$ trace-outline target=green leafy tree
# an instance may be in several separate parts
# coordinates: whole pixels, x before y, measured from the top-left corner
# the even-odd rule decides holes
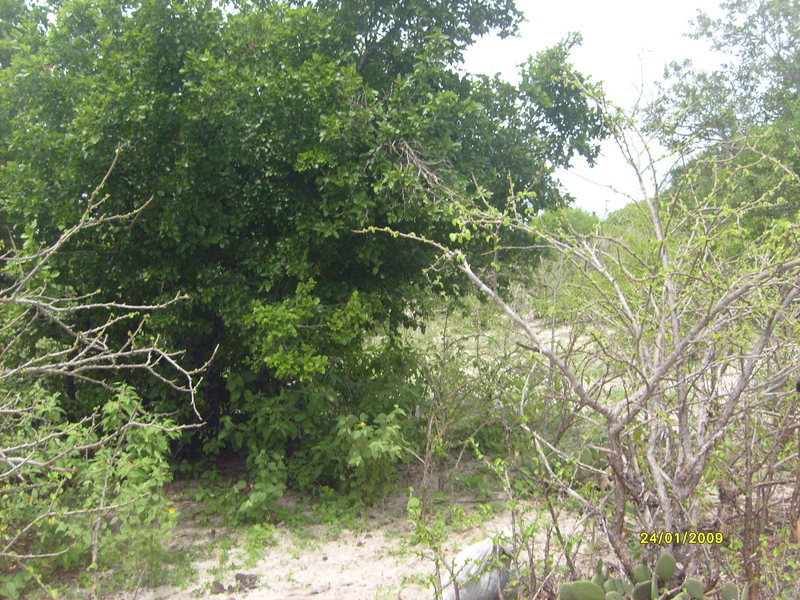
[[[672,171],[673,193],[682,202],[701,204],[707,196],[725,198],[727,207],[738,211],[748,239],[754,239],[780,219],[791,219],[800,207],[797,174],[800,162],[795,141],[800,123],[798,88],[800,84],[800,59],[796,50],[800,36],[800,4],[792,0],[761,0],[754,2],[731,0],[722,4],[725,16],[715,20],[702,13],[698,15],[694,37],[707,39],[715,50],[726,55],[724,65],[712,72],[697,71],[690,63],[673,65],[658,101],[650,107],[649,124],[671,148],[683,150],[683,164]],[[734,178],[737,186],[732,187],[727,172],[741,171],[746,177]]]
[[[694,38],[707,40],[715,51],[724,57],[721,67],[711,72],[697,70],[690,61],[671,64],[663,93],[650,109],[658,124],[673,142],[690,138],[711,141],[730,141],[753,127],[770,123],[782,118],[796,119],[798,94],[800,90],[800,58],[797,53],[800,36],[800,4],[795,0],[729,0],[721,3],[725,16],[715,20],[700,11],[695,21]]]
[[[163,302],[181,292],[192,298],[151,317],[150,326],[171,349],[185,349],[188,365],[200,365],[217,350],[197,405],[207,424],[201,435],[208,452],[230,444],[246,453],[255,471],[268,464],[270,489],[280,490],[287,471],[285,456],[296,456],[306,465],[338,453],[322,451],[337,439],[333,427],[343,415],[389,414],[395,404],[409,409],[410,369],[377,373],[370,368],[391,345],[368,349],[364,342],[376,327],[386,325],[389,333],[418,309],[432,252],[411,242],[353,233],[368,226],[391,226],[441,239],[450,226],[453,194],[478,194],[491,204],[504,203],[509,186],[527,191],[530,205],[541,209],[565,200],[550,174],[579,153],[592,160],[604,128],[585,91],[588,82],[567,62],[574,37],[524,63],[518,87],[494,78],[464,75],[457,67],[464,47],[489,30],[512,35],[521,16],[510,1],[285,3],[237,2],[224,11],[210,1],[53,0],[40,9],[20,8],[2,29],[0,203],[6,243],[14,244],[32,222],[44,240],[80,214],[106,159],[120,143],[124,152],[106,184],[109,211],[126,212],[152,197],[151,205],[133,220],[71,242],[58,259],[59,278],[78,294],[98,291],[103,299],[141,303]],[[160,410],[179,409],[183,422],[194,419],[166,388],[138,382],[145,403]],[[304,479],[325,480],[342,465],[334,460]],[[76,418],[90,410],[67,391]],[[360,388],[356,378],[375,377],[375,389]],[[377,397],[370,393],[388,386],[396,392]]]

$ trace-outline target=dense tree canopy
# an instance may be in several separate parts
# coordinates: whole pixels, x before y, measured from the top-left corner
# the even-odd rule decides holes
[[[42,7],[4,2],[0,44],[0,205],[5,243],[16,244],[31,223],[36,236],[48,241],[80,214],[119,146],[123,151],[103,190],[108,196],[107,211],[126,212],[152,198],[152,204],[131,222],[83,236],[65,248],[58,267],[60,282],[76,294],[100,290],[104,299],[139,303],[163,301],[183,292],[192,298],[151,319],[150,328],[175,349],[185,348],[190,364],[201,365],[218,347],[201,404],[208,450],[229,443],[248,452],[254,467],[282,471],[286,453],[306,453],[307,462],[324,462],[320,444],[338,418],[361,411],[376,416],[408,403],[383,388],[394,369],[376,367],[393,345],[364,346],[369,333],[378,325],[396,326],[413,312],[431,255],[418,244],[353,232],[368,226],[390,226],[442,239],[451,223],[450,200],[456,195],[503,203],[510,187],[529,191],[532,206],[543,208],[565,200],[550,173],[579,153],[591,160],[603,131],[601,118],[582,90],[587,83],[567,62],[572,38],[523,64],[519,86],[458,70],[462,50],[484,32],[513,34],[520,17],[510,0],[462,0],[458,2],[236,2],[223,8],[210,1],[51,0]],[[176,401],[164,390],[139,382],[143,398],[171,409]],[[92,400],[73,386],[68,391],[76,417]],[[303,477],[310,481],[329,476],[322,467]],[[354,382],[373,379],[375,388],[359,389]]]

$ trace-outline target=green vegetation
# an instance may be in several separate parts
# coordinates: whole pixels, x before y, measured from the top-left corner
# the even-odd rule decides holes
[[[417,551],[435,562],[434,591],[441,592],[447,534],[506,509],[511,515],[513,594],[578,599],[795,597],[800,494],[796,380],[800,365],[800,201],[798,7],[791,0],[728,1],[722,21],[699,17],[696,32],[736,59],[714,74],[676,64],[643,123],[608,105],[600,89],[568,62],[577,34],[523,63],[518,84],[459,70],[464,50],[483,33],[514,34],[521,17],[510,0],[312,2],[51,0],[1,3],[0,21],[0,596],[56,595],[66,579],[96,594],[184,579],[187,567],[164,545],[179,517],[167,485],[174,476],[202,481],[192,497],[206,513],[247,529],[244,542],[247,565],[276,540],[277,527],[326,523],[331,534],[364,528],[364,509],[411,485],[407,507]],[[552,174],[580,155],[592,162],[602,139],[612,135],[631,166],[642,129],[663,141],[676,166],[639,199],[602,220],[572,207]],[[663,541],[670,551],[639,542],[645,532],[714,533],[713,546]],[[231,569],[235,538],[218,543],[220,576]],[[311,499],[311,510],[281,506],[287,491]],[[453,494],[468,495],[477,512],[444,506]],[[592,576],[580,566],[598,554],[603,557]]]
[[[699,580],[692,578],[685,578],[681,585],[675,586],[672,580],[677,568],[675,559],[670,553],[666,552],[659,557],[653,572],[644,564],[637,565],[634,570],[634,577],[632,581],[627,581],[620,578],[610,578],[608,566],[601,560],[596,565],[595,574],[591,580],[576,581],[562,584],[559,590],[559,600],[657,600],[663,597],[674,597],[683,600],[695,599],[700,600],[706,599],[704,586]],[[719,588],[719,598],[723,600],[747,600],[749,596],[747,584],[741,591],[734,582],[727,582]]]
[[[530,191],[530,205],[544,209],[564,201],[549,173],[578,154],[593,158],[603,122],[577,83],[585,82],[566,62],[573,38],[527,62],[519,87],[492,78],[460,75],[455,67],[465,46],[487,30],[513,34],[519,16],[510,3],[464,1],[458,11],[443,5],[432,12],[415,3],[371,11],[361,2],[344,6],[243,3],[226,12],[207,2],[90,2],[83,0],[17,9],[4,38],[3,155],[0,162],[6,247],[15,247],[26,232],[45,245],[81,216],[87,198],[119,147],[120,158],[104,184],[102,214],[122,214],[153,200],[136,218],[84,232],[52,259],[55,281],[77,296],[90,293],[103,302],[158,303],[182,294],[189,297],[150,316],[146,331],[165,347],[185,352],[182,364],[192,370],[208,363],[196,403],[205,425],[185,433],[194,452],[210,457],[227,447],[246,454],[249,467],[260,479],[252,504],[279,497],[286,485],[345,484],[354,465],[338,428],[340,418],[377,419],[395,408],[413,411],[413,355],[398,346],[397,327],[423,318],[429,281],[423,272],[433,254],[416,243],[354,233],[368,226],[391,226],[444,240],[452,217],[450,198],[480,189],[493,204],[504,203],[509,183]],[[124,374],[155,410],[177,413],[181,424],[197,422],[185,401],[151,379]],[[92,412],[95,393],[79,380],[67,392],[70,419]],[[123,345],[127,331],[121,327],[108,329],[109,341]],[[369,345],[376,331],[385,336],[383,344]]]

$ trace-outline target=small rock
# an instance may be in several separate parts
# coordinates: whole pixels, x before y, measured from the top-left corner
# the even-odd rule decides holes
[[[226,589],[222,583],[218,581],[214,581],[211,586],[211,594],[220,594],[225,593]]]
[[[241,591],[246,591],[250,590],[255,589],[257,583],[258,577],[257,575],[248,573],[237,573],[234,577]]]

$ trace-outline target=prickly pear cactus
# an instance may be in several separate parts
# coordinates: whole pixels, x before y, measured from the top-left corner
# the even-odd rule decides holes
[[[684,581],[684,589],[688,594],[690,598],[697,600],[702,600],[704,597],[704,588],[703,584],[698,580],[693,578],[689,578]]]
[[[559,600],[575,600],[575,597],[572,592],[572,587],[573,583],[562,583],[559,589]]]
[[[602,587],[590,580],[583,580],[564,584],[563,583],[559,591],[559,600],[606,600],[606,595]]]
[[[608,578],[609,573],[608,566],[600,558],[596,565],[595,570],[595,574],[592,579],[593,582],[602,589],[603,589],[605,582]]]
[[[617,578],[609,578],[609,566],[601,560],[597,562],[592,579],[565,583],[559,589],[559,600],[657,600],[670,590],[674,590],[677,583],[669,584],[677,572],[677,563],[673,555],[666,551],[659,556],[653,570],[643,563],[634,568],[633,581]],[[725,583],[709,598],[704,595],[705,590],[702,582],[693,578],[688,578],[683,581],[683,588],[674,596],[675,600],[727,600],[749,600],[748,585],[744,585],[741,589],[733,582]]]
[[[651,585],[649,581],[645,582],[640,582],[633,588],[632,595],[633,600],[651,600]]]
[[[677,564],[675,558],[668,552],[664,552],[659,558],[656,564],[655,571],[656,574],[662,582],[667,583],[671,580],[677,569]]]
[[[633,587],[631,583],[619,578],[615,578],[609,579],[604,583],[604,589],[606,593],[611,592],[616,592],[624,598],[632,593]]]
[[[652,576],[652,572],[650,568],[643,564],[639,564],[634,567],[633,573],[634,579],[636,583],[640,583],[649,582]]]

